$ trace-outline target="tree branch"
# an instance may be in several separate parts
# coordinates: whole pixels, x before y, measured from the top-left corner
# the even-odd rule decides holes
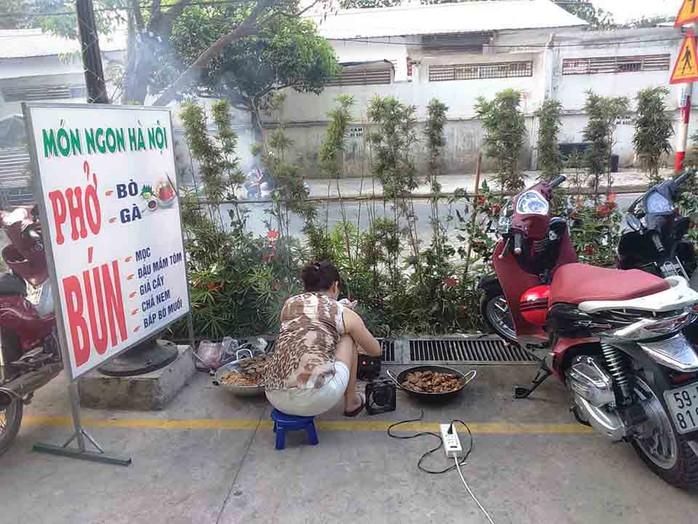
[[[166,11],[162,11],[156,21],[155,20],[150,28],[162,36],[169,35],[173,21],[183,12],[186,7],[190,4],[191,0],[181,0],[171,5]]]
[[[161,14],[161,0],[152,0],[152,2],[150,10],[150,20],[156,21],[160,16]]]
[[[165,105],[174,99],[178,92],[187,87],[197,80],[201,72],[210,61],[219,55],[224,48],[234,42],[242,38],[255,34],[259,28],[257,22],[259,18],[265,10],[272,6],[277,0],[259,0],[247,17],[231,32],[221,37],[203,52],[198,57],[157,99],[152,105],[158,106]]]

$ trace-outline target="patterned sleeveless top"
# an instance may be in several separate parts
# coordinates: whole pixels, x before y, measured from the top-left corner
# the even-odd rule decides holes
[[[281,323],[279,335],[276,341],[274,350],[268,356],[264,374],[264,387],[269,390],[290,389],[306,389],[321,388],[334,374],[335,351],[340,337],[345,333],[343,318],[343,306],[337,301],[323,294],[305,293],[289,298],[284,305],[281,315]]]

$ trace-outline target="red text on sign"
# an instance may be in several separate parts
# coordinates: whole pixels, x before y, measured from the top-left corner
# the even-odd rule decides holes
[[[84,187],[78,186],[61,190],[55,190],[48,193],[51,206],[56,234],[56,242],[59,246],[65,242],[65,236],[63,230],[64,225],[70,220],[70,238],[74,241],[88,237],[88,231],[93,235],[97,235],[101,228],[101,210],[97,190],[97,178],[95,174],[91,173],[89,163],[84,161],[83,169],[87,179],[87,183]]]
[[[88,362],[93,348],[100,355],[104,354],[108,347],[114,347],[128,338],[124,305],[121,287],[118,260],[83,271],[81,275],[73,275],[64,278],[62,282],[66,305],[67,327],[71,338],[76,368]]]

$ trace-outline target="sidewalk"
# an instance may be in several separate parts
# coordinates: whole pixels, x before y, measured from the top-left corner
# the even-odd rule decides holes
[[[310,196],[316,198],[336,198],[340,196],[347,198],[378,196],[382,196],[382,187],[379,181],[366,176],[366,178],[345,178],[338,181],[326,179],[311,179],[307,180],[310,191]],[[647,187],[647,175],[637,169],[622,170],[613,174],[613,187],[615,192],[622,193],[631,193],[644,192]],[[442,193],[451,194],[457,189],[464,189],[471,194],[475,188],[475,174],[459,174],[455,175],[444,175],[437,178],[442,187]],[[534,184],[540,175],[538,171],[524,171],[527,187]],[[423,184],[413,192],[413,196],[426,196],[430,194],[430,188],[428,184]],[[483,174],[482,179],[486,180],[490,187],[494,186],[495,175],[491,173]],[[673,171],[665,168],[660,174],[666,178],[672,176]],[[575,173],[567,173],[568,178]],[[336,184],[339,183],[339,192]]]
[[[512,384],[530,382],[536,368],[529,364],[455,366],[462,371],[477,369],[478,376],[459,397],[446,405],[426,406],[398,390],[396,412],[346,419],[340,405],[318,418],[319,446],[306,446],[302,433],[289,435],[285,451],[276,451],[265,398],[239,398],[212,384],[209,375],[200,372],[162,412],[81,410],[84,425],[107,451],[132,456],[133,464],[127,468],[87,462],[32,452],[30,447],[37,442],[62,443],[71,430],[64,376],[42,388],[28,407],[18,440],[0,460],[0,522],[31,524],[105,523],[116,524],[313,524],[370,522],[381,523],[486,523],[454,471],[443,475],[428,475],[417,470],[418,457],[436,444],[431,437],[397,441],[385,434],[391,423],[424,415],[423,421],[401,428],[402,437],[414,431],[438,430],[437,424],[457,418],[467,421],[474,435],[474,450],[463,471],[471,487],[497,523],[527,524],[536,522],[695,523],[696,495],[672,488],[647,470],[628,444],[615,444],[575,421],[570,414],[567,394],[560,382],[548,381],[529,400],[512,400]],[[427,458],[424,465],[435,470],[450,464],[441,450]],[[397,374],[403,366],[389,366]]]

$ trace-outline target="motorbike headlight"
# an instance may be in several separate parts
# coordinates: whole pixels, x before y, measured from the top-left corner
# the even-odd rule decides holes
[[[530,190],[524,193],[518,198],[516,206],[516,212],[520,214],[548,215],[549,211],[549,203],[538,191]]]
[[[698,371],[698,357],[695,350],[689,341],[685,338],[683,334],[679,334],[671,338],[655,342],[637,343],[652,359],[674,370],[682,372],[689,372]]]
[[[676,333],[682,329],[694,319],[692,310],[688,308],[663,317],[642,318],[607,334],[615,338],[634,341],[655,339]]]
[[[674,212],[673,204],[666,198],[658,192],[654,191],[648,195],[645,205],[647,212],[650,213],[659,215],[670,214]]]

